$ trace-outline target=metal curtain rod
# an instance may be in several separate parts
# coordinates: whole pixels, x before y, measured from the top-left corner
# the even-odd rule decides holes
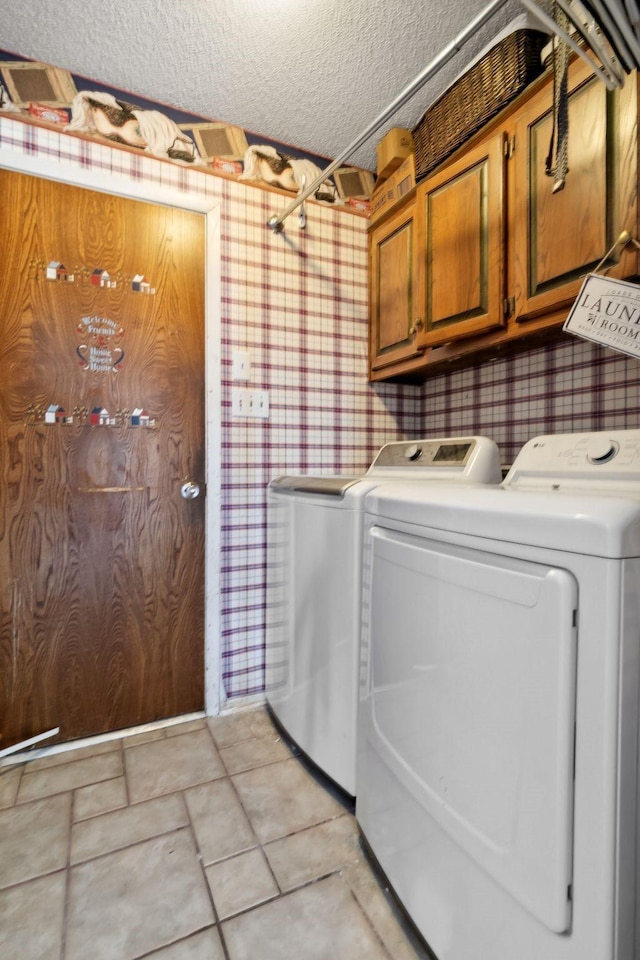
[[[521,0],[523,6],[536,16],[552,33],[578,54],[590,67],[593,73],[601,79],[609,90],[622,87],[624,82],[624,77],[617,65],[606,56],[606,65],[600,56],[600,66],[595,62],[582,47],[545,12],[535,0]],[[584,36],[585,29],[573,15],[570,5],[562,0],[559,0],[559,4],[581,36]]]
[[[459,51],[465,42],[501,8],[507,4],[508,0],[492,0],[447,47],[443,49],[440,53],[353,142],[305,189],[287,206],[283,212],[270,218],[267,223],[274,233],[280,232],[284,221],[295,209],[317,190],[319,186],[341,166],[347,158],[371,136]]]

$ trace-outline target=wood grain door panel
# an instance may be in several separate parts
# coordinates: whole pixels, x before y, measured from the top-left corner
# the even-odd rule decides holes
[[[421,314],[421,289],[416,267],[416,251],[419,244],[413,202],[406,206],[372,229],[370,237],[370,341],[371,370],[376,370],[419,354],[419,349],[416,344],[415,314]]]
[[[412,250],[412,225],[409,221],[383,241],[379,247],[380,277],[385,279],[380,284],[379,305],[380,311],[386,318],[384,325],[380,324],[378,347],[381,353],[407,340],[410,323],[412,301],[410,269]]]
[[[0,482],[0,747],[58,726],[63,741],[203,708],[204,702],[204,500],[184,501],[179,490],[185,477],[204,482],[204,221],[200,215],[0,171],[0,190],[6,201],[0,212],[4,254],[0,269],[0,441],[2,448]],[[46,280],[47,265],[58,261],[73,279]],[[100,286],[90,279],[94,270],[108,273],[111,286]],[[143,290],[133,290],[135,277],[142,278]],[[63,408],[55,421],[50,408]],[[108,413],[100,423],[94,410]]]
[[[570,73],[568,171],[564,187],[553,193],[554,179],[544,172],[552,130],[552,92],[550,84],[543,88],[522,111],[515,126],[514,179],[510,203],[514,257],[514,284],[517,318],[522,321],[573,301],[586,274],[597,266],[613,245],[623,228],[635,237],[637,214],[636,187],[637,161],[635,148],[637,95],[635,78],[630,78],[622,91],[608,92],[582,62],[573,65]],[[633,276],[637,271],[638,253],[629,247],[622,254],[618,248],[606,263],[610,276]]]
[[[418,339],[422,347],[431,346],[501,327],[506,321],[503,306],[505,274],[504,265],[505,236],[503,139],[501,133],[495,135],[465,152],[464,157],[454,161],[432,177],[419,189],[418,198],[426,225],[426,241],[424,274],[426,279],[426,324]]]

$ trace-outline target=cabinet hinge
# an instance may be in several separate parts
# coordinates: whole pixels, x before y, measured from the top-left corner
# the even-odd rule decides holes
[[[516,141],[514,136],[505,138],[504,147],[504,154],[506,159],[510,159],[513,155],[515,151]]]
[[[515,313],[515,296],[505,297],[503,301],[503,306],[504,316],[508,318]]]

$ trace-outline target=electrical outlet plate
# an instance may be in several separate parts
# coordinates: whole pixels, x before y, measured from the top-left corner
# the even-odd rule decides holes
[[[231,396],[232,402],[231,413],[233,417],[256,418],[268,418],[269,414],[269,392],[232,387],[231,390]]]

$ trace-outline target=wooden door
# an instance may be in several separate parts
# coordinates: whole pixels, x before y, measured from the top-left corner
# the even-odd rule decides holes
[[[505,276],[504,158],[502,133],[498,132],[471,148],[424,183],[418,190],[418,203],[426,225],[425,258],[426,307],[424,328],[419,335],[419,344],[424,347],[478,334],[504,325],[506,321],[503,305]]]
[[[185,480],[204,481],[204,219],[198,214],[117,197],[0,170],[0,234],[3,238],[0,276],[0,748],[58,726],[62,741],[201,709],[204,701],[204,498],[183,499],[180,488]]]
[[[416,333],[422,322],[420,294],[421,284],[416,274],[417,249],[419,242],[414,214],[415,204],[413,200],[371,229],[369,243],[370,261],[370,363],[373,372],[418,355],[420,351],[416,344]]]
[[[553,92],[551,80],[517,113],[510,195],[510,241],[513,258],[513,273],[509,291],[515,296],[515,313],[519,322],[572,304],[586,274],[597,267],[624,228],[637,237],[637,76],[629,76],[622,91],[609,92],[581,60],[571,65],[569,76],[569,104],[568,173],[563,189],[553,193],[554,179],[545,174],[545,161],[551,137]],[[638,273],[638,252],[630,245],[623,250],[617,247],[605,264],[609,276],[628,277]]]

